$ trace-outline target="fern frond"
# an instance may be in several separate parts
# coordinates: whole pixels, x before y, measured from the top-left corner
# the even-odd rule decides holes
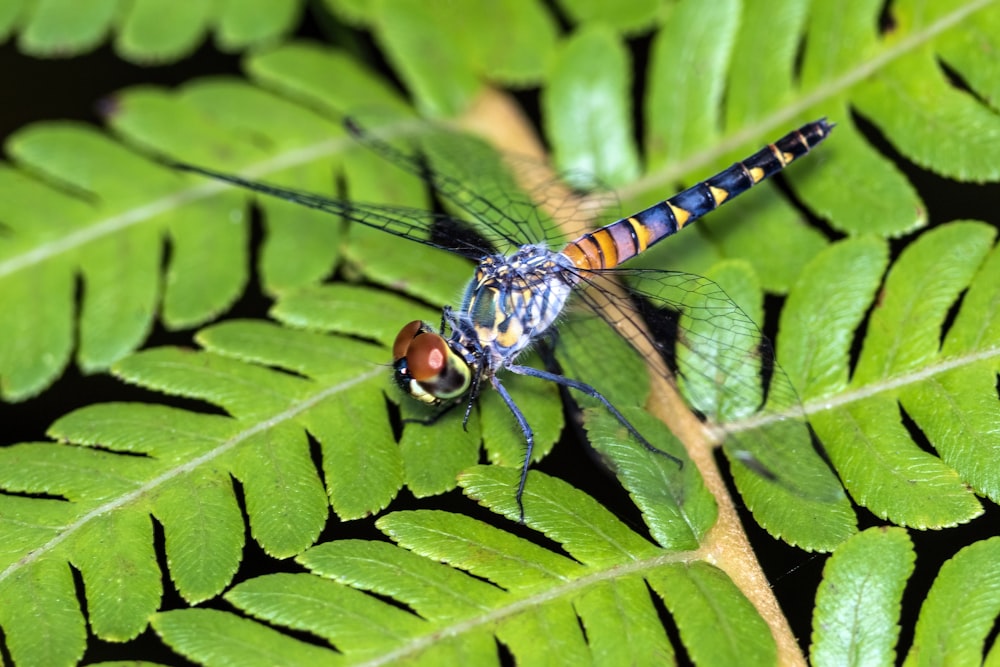
[[[1000,591],[996,576],[1000,542],[995,537],[966,546],[941,567],[930,591],[921,608],[913,643],[905,664],[928,664],[943,660],[977,662],[985,655],[987,664],[996,654],[995,644],[987,649],[986,641],[1000,614]]]
[[[975,493],[993,498],[1000,472],[983,453],[1000,445],[995,427],[996,396],[988,396],[1000,361],[1000,331],[996,326],[999,251],[994,246],[996,230],[982,223],[954,222],[927,232],[906,248],[889,272],[868,322],[857,368],[849,380],[845,369],[855,329],[871,306],[881,281],[886,249],[869,237],[842,242],[819,255],[790,295],[778,341],[782,365],[802,394],[810,419],[853,499],[878,516],[919,528],[937,528],[967,522],[983,512]],[[912,419],[941,458],[922,450],[905,426],[904,418]],[[942,340],[946,319],[964,290],[969,289],[956,321]],[[851,282],[829,284],[820,276],[845,275]]]
[[[912,543],[905,530],[897,528],[874,528],[859,533],[843,543],[826,563],[823,580],[816,595],[816,607],[813,619],[813,642],[810,652],[812,663],[818,666],[839,665],[893,664],[895,660],[903,591],[908,578],[913,573],[915,556]]]
[[[30,127],[8,142],[8,150],[24,170],[54,183],[58,190],[34,189],[15,173],[0,184],[11,205],[0,212],[16,241],[4,245],[0,268],[6,312],[16,314],[17,334],[0,340],[0,377],[4,396],[13,400],[38,393],[65,366],[73,348],[73,315],[66,281],[76,270],[84,273],[84,309],[79,319],[81,367],[88,371],[103,369],[139,344],[149,330],[161,290],[163,323],[173,329],[203,322],[232,303],[246,282],[243,225],[210,225],[236,206],[211,186],[191,187],[89,129],[59,124]],[[739,116],[723,117],[717,104],[706,114],[672,114],[668,130],[660,123],[658,105],[649,102],[650,128],[645,139],[650,165],[671,163],[623,190],[627,207],[646,205],[680,178],[699,176],[797,116],[825,113],[839,121],[837,141],[789,179],[807,201],[841,230],[896,235],[925,223],[922,205],[900,175],[854,129],[844,102],[875,97],[865,78],[875,72],[885,81],[907,78],[889,65],[916,59],[946,37],[950,55],[978,21],[994,19],[989,1],[969,1],[945,16],[933,18],[901,43],[877,43],[873,34],[859,41],[868,46],[844,53],[833,45],[873,29],[860,21],[842,27],[823,12],[841,12],[823,5],[813,9],[800,89],[788,88],[788,63],[771,74],[727,71],[725,39],[714,55],[709,100],[738,81],[767,75],[760,85],[787,91],[780,102],[738,98],[732,89],[726,103],[744,109]],[[337,125],[293,103],[302,102],[326,114],[377,108],[404,111],[405,104],[365,68],[344,54],[305,45],[291,45],[248,59],[247,70],[271,94],[241,83],[215,80],[193,83],[176,96],[144,88],[122,93],[109,108],[111,125],[126,140],[142,149],[319,191],[329,190],[328,160],[344,150]],[[721,211],[704,225],[640,261],[705,274],[713,257],[737,257],[752,263],[766,288],[785,291],[805,264],[825,243],[773,189],[761,188],[735,210]],[[555,72],[543,98],[556,155],[580,165],[579,123],[597,123],[588,154],[614,156],[625,150],[634,166],[608,178],[622,183],[634,174],[635,154],[627,135],[612,130],[629,125],[620,79],[630,68],[621,58],[600,80],[583,81],[575,68]],[[282,290],[317,280],[329,271],[338,236],[330,221],[266,201],[269,236],[260,265],[269,290]],[[389,203],[421,203],[420,185],[388,184],[360,176],[350,190],[359,197]],[[658,99],[659,82],[688,78],[685,63],[666,56],[667,47],[655,47],[650,74],[650,101]],[[978,146],[967,167],[946,172],[960,177],[989,178],[974,162],[990,164],[990,120],[984,117],[974,127],[987,129],[959,143]],[[684,8],[656,38],[715,24],[705,11]],[[175,248],[163,288],[151,271],[159,264],[158,238],[167,228]],[[62,286],[62,299],[49,300],[45,312],[29,307],[33,286],[50,282]],[[616,114],[577,103],[568,92],[586,83],[593,89],[588,99],[618,100]],[[40,198],[62,202],[58,220],[32,212]],[[926,143],[953,145],[956,139],[928,136],[920,126],[910,134]],[[405,71],[408,79],[447,78],[441,71]],[[136,249],[127,263],[113,250],[127,245]],[[441,99],[421,105],[452,108],[454,103]],[[229,261],[208,262],[199,250],[214,258],[225,252]],[[981,66],[967,54],[956,65]],[[487,58],[491,76],[503,66]],[[676,85],[670,92],[683,97],[688,87]],[[689,95],[702,98],[707,93],[696,86]],[[415,68],[427,62],[406,54]],[[937,107],[929,103],[919,108],[932,115]],[[830,178],[807,178],[819,169]]]
[[[318,545],[296,559],[313,573],[264,576],[236,586],[225,597],[234,607],[264,622],[313,634],[334,647],[325,660],[438,663],[461,658],[480,664],[498,663],[497,639],[521,662],[548,658],[564,664],[600,656],[614,664],[674,660],[675,653],[649,592],[662,596],[676,618],[683,640],[696,659],[710,662],[748,659],[755,665],[774,661],[775,647],[759,616],[720,571],[705,563],[691,563],[694,554],[662,550],[621,523],[597,502],[558,480],[532,472],[531,525],[559,545],[565,554],[544,548],[514,534],[466,516],[438,511],[394,512],[379,519],[376,526],[398,544],[345,539]],[[198,646],[189,640],[207,621],[200,610],[167,612],[154,619],[154,627],[183,653],[196,660],[237,659],[245,647],[225,648],[224,640]],[[466,492],[489,506],[517,514],[509,492],[517,471],[494,467],[476,467],[462,476]],[[251,629],[233,625],[229,632],[273,633],[261,625]],[[220,618],[212,623],[238,623],[233,615],[214,611]],[[714,627],[705,615],[723,624]]]
[[[251,534],[266,552],[281,558],[299,553],[315,540],[325,520],[327,502],[304,436],[306,431],[320,443],[328,500],[341,518],[360,517],[383,509],[406,482],[417,495],[443,492],[458,470],[476,461],[477,433],[451,445],[443,433],[459,434],[458,419],[430,430],[415,424],[405,431],[434,435],[434,446],[395,447],[381,396],[383,348],[250,321],[221,324],[201,332],[199,340],[211,353],[165,348],[139,353],[117,364],[116,372],[129,381],[177,395],[204,400],[224,409],[232,417],[147,405],[98,404],[67,415],[52,426],[51,434],[74,445],[26,444],[0,449],[0,485],[7,491],[45,495],[71,501],[8,499],[5,521],[35,528],[19,531],[0,581],[6,600],[28,594],[24,587],[44,572],[70,563],[82,573],[92,628],[110,638],[133,637],[156,607],[160,592],[148,514],[163,526],[169,573],[178,591],[193,603],[223,591],[239,564],[244,526],[229,475],[240,482]],[[887,485],[879,499],[864,495],[864,483],[840,454],[844,433],[828,427],[858,391],[843,378],[804,383],[809,414],[853,496],[876,511],[885,502],[895,522],[931,525],[928,506],[942,512],[965,501],[965,515],[947,516],[946,522],[966,521],[979,511],[978,504],[944,463],[927,454],[897,456],[885,472],[871,465],[888,457],[870,455],[871,479],[905,477],[912,482],[899,490]],[[679,548],[703,554],[716,511],[693,466],[682,470],[650,453],[622,445],[600,418],[589,418],[592,441],[609,457],[641,509],[654,539],[673,553]],[[532,476],[524,501],[529,524],[556,540],[580,562],[604,562],[585,549],[616,553],[638,537],[591,525],[565,524],[570,507],[578,522],[607,512],[589,500],[565,499]],[[979,225],[966,223],[943,227],[914,244],[891,270],[883,307],[928,302],[922,286],[911,280],[896,286],[893,276],[916,272],[937,277],[921,263],[921,249],[939,247],[935,234],[954,234],[946,247],[961,248],[963,239],[985,257],[992,237]],[[966,267],[927,325],[908,320],[914,341],[926,337],[922,326],[937,326],[958,290],[972,280],[968,304],[996,303],[996,250],[978,272]],[[514,520],[516,470],[484,468],[462,483],[470,495]],[[866,237],[830,246],[803,275],[827,274],[835,265],[850,266],[868,253],[882,254],[878,242]],[[807,278],[791,294],[785,316],[806,324],[783,323],[783,337],[817,331],[807,312],[818,300],[803,297],[818,286]],[[797,515],[773,488],[761,511],[770,531],[796,534]],[[979,319],[960,312],[947,340],[986,340]],[[810,360],[846,352],[844,337],[827,325],[827,337],[840,343],[821,353],[814,336],[798,344]],[[628,416],[659,442],[669,443],[670,434],[635,411]],[[508,426],[509,416],[483,407],[483,432]],[[843,525],[826,516],[813,518],[816,536]],[[551,415],[537,415],[536,424],[558,423],[559,400],[550,394]],[[967,369],[995,376],[995,353]],[[864,313],[868,302],[856,298],[835,313]],[[788,357],[788,371],[811,378],[809,369]],[[335,328],[366,327],[349,313]],[[861,428],[884,428],[884,420],[859,421]],[[55,605],[71,592],[59,588],[49,603]],[[851,331],[855,320],[842,316],[836,323]],[[948,264],[935,254],[940,275],[948,274]],[[535,412],[541,400],[525,401],[526,411]],[[967,390],[948,401],[961,411],[961,401]],[[339,291],[330,291],[328,305],[340,303]],[[18,621],[12,617],[6,631],[17,634]],[[439,550],[434,557],[450,562],[455,557]],[[874,296],[864,278],[858,291]],[[920,482],[927,469],[943,471]],[[47,599],[36,590],[33,598],[40,606]],[[606,543],[598,549],[592,541],[602,534]],[[837,542],[836,532],[817,540]],[[878,345],[872,332],[864,346]],[[936,379],[932,369],[919,382]],[[559,518],[546,518],[556,505]],[[997,474],[982,473],[995,485]],[[47,507],[60,512],[45,519]],[[72,636],[65,624],[55,630]],[[440,482],[428,485],[428,473]]]
[[[913,544],[904,531],[896,528],[871,528],[845,542],[827,563],[817,599],[817,608],[813,623],[812,662],[817,665],[890,664],[896,662],[895,642],[898,636],[903,590],[914,568]],[[1000,613],[1000,591],[997,586],[996,572],[999,543],[995,537],[966,546],[941,567],[921,608],[912,645],[902,665],[957,663],[978,664],[995,653],[985,642]]]
[[[63,663],[80,647],[68,641],[83,621],[80,609],[60,615],[55,611],[75,596],[68,575],[57,587],[53,573],[71,564],[82,574],[91,628],[102,637],[120,641],[136,636],[157,606],[162,592],[152,541],[151,515],[162,526],[169,574],[177,591],[192,604],[214,596],[227,586],[239,564],[245,530],[232,479],[239,481],[251,536],[267,553],[279,558],[299,553],[314,542],[326,519],[326,499],[304,435],[307,430],[320,444],[330,503],[343,519],[377,513],[406,481],[417,494],[422,474],[404,466],[404,453],[393,444],[381,395],[382,369],[374,361],[383,351],[370,345],[253,322],[232,322],[206,330],[199,337],[214,353],[165,348],[139,353],[117,364],[115,371],[131,382],[222,406],[232,417],[143,404],[95,404],[56,421],[50,432],[68,444],[27,443],[0,449],[0,484],[6,491],[45,495],[63,500],[31,500],[4,495],[4,533],[10,535],[0,582],[3,600],[29,596],[52,623],[62,653],[49,656]],[[649,559],[661,551],[621,524],[606,510],[565,483],[533,478],[524,504],[531,523],[585,563],[620,566],[622,557]],[[685,480],[673,479],[681,521],[655,520],[656,531],[670,543],[695,548],[714,520],[709,496],[690,467]],[[463,477],[471,495],[516,519],[516,469],[485,468]],[[19,659],[40,658],[39,649],[17,643],[21,633],[30,631],[20,618],[0,611],[4,627],[15,639],[10,646]],[[457,473],[448,470],[447,447],[419,453],[422,469],[445,470],[453,485]],[[464,466],[476,461],[477,438],[466,437]],[[32,584],[40,577],[50,584],[46,592]],[[553,394],[548,401],[558,415],[559,402]],[[678,561],[661,555],[652,564]],[[651,507],[652,514],[663,515],[667,507]],[[461,527],[472,521],[455,517]],[[676,472],[674,463],[659,464]]]
[[[241,51],[268,44],[287,35],[299,21],[303,8],[301,0],[255,0],[231,3],[174,3],[161,0],[142,0],[130,3],[121,3],[114,0],[99,0],[81,3],[70,0],[41,0],[34,2],[7,0],[0,9],[0,39],[16,31],[18,49],[37,57],[73,57],[92,51],[113,35],[114,49],[121,58],[143,64],[170,62],[188,56],[203,43],[209,30],[214,31],[215,44],[224,51]]]
[[[482,443],[492,463],[519,466],[524,445],[500,399],[488,391],[464,431],[460,418],[392,430],[395,409],[384,398],[387,351],[399,321],[438,318],[426,305],[452,302],[469,266],[455,257],[278,202],[257,200],[264,229],[257,274],[281,324],[235,320],[201,329],[198,350],[162,347],[135,353],[157,321],[172,330],[204,325],[244,295],[250,274],[248,199],[222,186],[182,177],[156,162],[165,157],[358,201],[428,207],[427,185],[349,147],[338,122],[346,113],[382,113],[381,131],[421,113],[481,133],[503,150],[529,154],[537,145],[513,105],[489,84],[538,85],[543,129],[560,168],[589,167],[621,192],[623,211],[640,208],[732,161],[802,120],[828,115],[838,126],[830,142],[786,175],[792,196],[768,184],[638,259],[637,264],[716,277],[754,322],[767,321],[763,292],[787,294],[776,336],[778,357],[851,500],[874,516],[916,530],[968,523],[999,498],[996,374],[1000,368],[1000,254],[987,224],[956,220],[922,233],[929,214],[915,189],[872,139],[883,139],[904,158],[946,177],[973,182],[1000,180],[998,0],[933,3],[854,0],[844,3],[629,3],[601,22],[583,4],[564,11],[576,23],[565,35],[542,3],[482,3],[465,14],[416,0],[372,5],[330,0],[338,16],[371,31],[410,99],[348,52],[306,42],[284,44],[246,58],[247,80],[203,78],[171,92],[146,86],[123,91],[103,107],[114,136],[79,124],[52,122],[29,126],[8,140],[0,184],[0,395],[18,401],[44,391],[75,356],[87,373],[110,368],[128,383],[181,397],[173,403],[99,403],[63,416],[49,430],[60,441],[0,447],[0,628],[17,664],[74,664],[84,653],[88,633],[105,641],[127,641],[151,625],[171,648],[202,663],[498,660],[497,641],[519,659],[641,661],[650,657],[765,664],[802,657],[776,606],[769,611],[750,591],[733,554],[751,551],[719,537],[740,532],[722,477],[687,464],[694,437],[673,435],[643,410],[650,393],[641,359],[593,335],[609,390],[643,432],[687,463],[682,469],[621,443],[618,425],[584,402],[584,430],[631,497],[644,527],[626,525],[585,493],[553,477],[532,471],[524,508],[538,546],[502,517],[516,518],[514,470],[476,466]],[[820,662],[861,655],[891,661],[912,552],[900,528],[857,533],[858,514],[801,428],[766,455],[774,480],[730,457],[730,470],[744,501],[767,532],[806,549],[834,552],[816,608],[813,658]],[[911,661],[981,643],[997,614],[989,579],[993,539],[966,548],[942,570],[917,623]],[[0,3],[0,35],[18,23],[22,42],[71,49],[98,42],[118,15],[118,3],[103,3],[60,34],[78,3],[45,0],[24,6]],[[119,48],[142,58],[181,53],[197,43],[212,11],[242,12],[261,3],[205,4],[148,34],[138,17],[122,23]],[[224,597],[233,608],[160,611],[165,575],[189,605],[213,599],[233,584],[248,536],[271,558],[295,558],[309,573],[268,575],[236,584]],[[549,451],[563,429],[562,406],[555,388],[513,378],[507,384],[536,430],[538,457]],[[458,485],[493,516],[453,493],[450,511],[392,512],[374,523],[392,543],[337,538],[387,508],[405,486],[418,499],[442,494]],[[790,406],[778,422],[720,420],[716,426],[754,448],[761,430],[803,423]],[[625,36],[645,25],[652,41],[639,101],[632,99],[636,56]],[[292,17],[299,4],[287,1],[250,17],[262,26],[279,10]],[[335,272],[367,285],[319,284]],[[806,209],[828,221],[827,229],[808,224]],[[871,619],[833,636],[851,617]],[[159,3],[136,2],[135,17]]]

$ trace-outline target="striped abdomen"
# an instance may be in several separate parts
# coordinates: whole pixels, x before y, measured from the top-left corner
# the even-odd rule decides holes
[[[762,149],[748,158],[660,203],[587,234],[569,243],[562,251],[580,269],[591,270],[612,268],[642,252],[648,247],[677,231],[784,168],[795,160],[803,156],[826,138],[834,126],[822,119],[805,125]]]

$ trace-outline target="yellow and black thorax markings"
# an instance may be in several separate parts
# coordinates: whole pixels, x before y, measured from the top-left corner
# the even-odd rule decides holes
[[[506,355],[522,349],[552,325],[563,308],[572,288],[572,283],[566,280],[572,276],[557,253],[529,246],[504,262],[490,257],[481,262],[467,288],[461,312],[470,322],[482,347],[494,347]]]

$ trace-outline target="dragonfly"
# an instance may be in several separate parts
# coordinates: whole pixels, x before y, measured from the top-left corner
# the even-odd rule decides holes
[[[477,264],[459,305],[444,307],[438,325],[415,320],[403,325],[392,347],[394,383],[414,400],[438,410],[426,423],[431,423],[456,406],[465,405],[463,425],[467,423],[483,388],[489,386],[501,396],[524,438],[525,452],[516,494],[520,520],[524,521],[523,497],[535,442],[532,427],[503,382],[505,372],[549,381],[598,401],[640,446],[681,466],[683,460],[653,445],[598,388],[564,373],[518,363],[523,354],[557,334],[557,325],[573,300],[580,301],[614,326],[624,321],[641,323],[649,314],[638,303],[684,313],[684,303],[617,281],[621,276],[640,275],[643,285],[669,284],[675,291],[696,290],[707,282],[704,278],[684,288],[682,274],[654,269],[628,269],[620,266],[808,154],[828,137],[834,126],[824,118],[805,124],[715,175],[645,209],[602,226],[560,245],[557,237],[491,199],[472,190],[457,178],[435,170],[418,154],[399,149],[348,119],[344,123],[348,133],[395,165],[427,180],[439,194],[477,221],[475,225],[446,213],[342,200],[252,180],[191,164],[173,163],[176,168],[321,211],[407,239],[467,257]],[[760,344],[759,334],[741,333],[748,320],[732,302],[724,312],[739,313],[742,317],[706,315],[705,319],[722,317],[711,325],[731,337],[752,336],[750,348]],[[650,330],[641,328],[628,341],[639,350],[639,338],[663,350]],[[596,305],[592,292],[607,294],[615,317]],[[620,288],[614,292],[607,286],[610,279]]]

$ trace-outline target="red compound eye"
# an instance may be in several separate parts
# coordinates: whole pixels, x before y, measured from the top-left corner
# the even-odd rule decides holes
[[[421,322],[418,319],[405,325],[398,334],[393,345],[393,358],[395,362],[408,356],[410,347],[421,328]]]
[[[428,333],[413,338],[406,353],[407,364],[412,378],[421,382],[434,379],[441,375],[446,368],[448,351],[446,342],[440,335]]]

